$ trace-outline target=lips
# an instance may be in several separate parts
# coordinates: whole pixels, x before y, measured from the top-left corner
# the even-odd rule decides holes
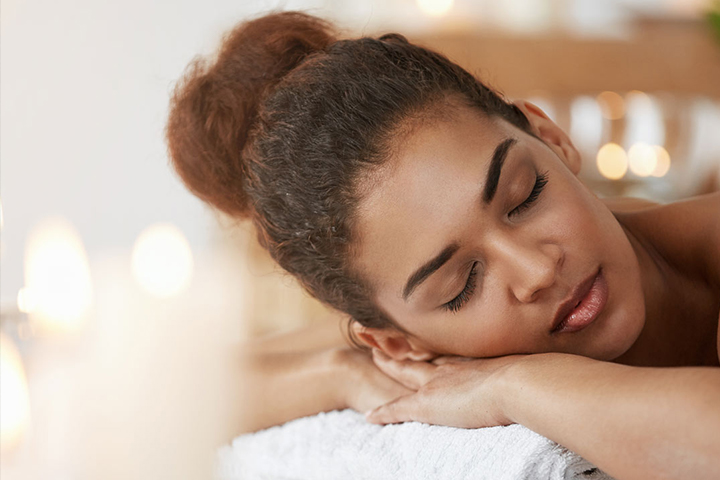
[[[568,298],[560,306],[555,315],[550,333],[566,332],[578,331],[591,323],[598,315],[604,306],[607,299],[607,285],[602,274],[602,270],[600,269],[588,277],[575,287]]]

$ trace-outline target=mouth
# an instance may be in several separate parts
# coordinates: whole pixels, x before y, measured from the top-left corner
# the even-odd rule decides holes
[[[607,301],[608,295],[608,287],[601,268],[581,282],[572,292],[570,296],[559,307],[554,318],[550,334],[577,332],[591,324],[601,313]]]

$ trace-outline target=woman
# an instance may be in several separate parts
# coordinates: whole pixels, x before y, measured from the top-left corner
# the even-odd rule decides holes
[[[329,24],[301,13],[280,13],[244,23],[227,35],[214,62],[196,61],[179,84],[172,102],[167,133],[172,162],[187,186],[204,201],[237,218],[252,218],[263,247],[314,296],[350,317],[356,340],[372,348],[373,355],[343,345],[342,337],[330,330],[307,331],[258,343],[246,355],[245,430],[255,430],[317,412],[346,407],[367,411],[370,422],[385,423],[413,420],[470,428],[520,423],[569,448],[618,478],[646,478],[647,471],[662,472],[669,478],[708,478],[720,469],[720,372],[718,360],[718,315],[720,304],[720,194],[713,194],[669,205],[624,199],[601,201],[577,180],[581,159],[567,135],[530,102],[509,103],[449,60],[391,33],[377,39],[337,40]]]

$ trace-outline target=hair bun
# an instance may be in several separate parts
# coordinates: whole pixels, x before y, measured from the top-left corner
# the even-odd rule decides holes
[[[176,86],[171,102],[166,134],[172,164],[188,188],[200,198],[230,215],[244,217],[249,214],[249,201],[243,189],[243,165],[242,152],[257,114],[260,102],[275,85],[310,54],[323,50],[335,40],[332,27],[326,21],[298,12],[284,12],[269,15],[240,24],[224,37],[217,56],[213,62],[201,57],[193,60]]]

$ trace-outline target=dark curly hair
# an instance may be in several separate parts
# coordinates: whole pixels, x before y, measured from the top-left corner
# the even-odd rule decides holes
[[[491,116],[499,117],[527,132],[530,125],[521,111],[466,71],[436,52],[412,44],[399,34],[387,34],[378,38],[338,39],[331,24],[300,12],[283,12],[239,24],[224,39],[216,59],[195,59],[175,88],[166,131],[171,161],[187,187],[203,200],[234,217],[252,219],[257,228],[260,243],[283,268],[298,279],[310,294],[368,327],[379,328],[396,325],[375,305],[371,286],[353,266],[354,217],[362,195],[362,185],[391,156],[394,142],[412,121],[435,116],[455,100]]]

